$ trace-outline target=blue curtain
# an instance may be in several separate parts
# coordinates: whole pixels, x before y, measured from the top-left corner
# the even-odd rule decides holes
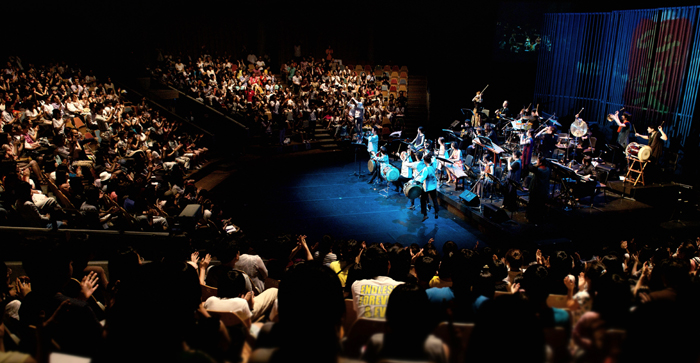
[[[584,108],[581,117],[589,122],[597,122],[605,129],[606,115],[623,108],[630,113],[637,132],[646,133],[646,126],[664,122],[664,129],[670,137],[680,139],[682,144],[690,130],[700,81],[700,32],[697,27],[699,6],[689,7],[635,10],[604,13],[575,13],[545,14],[542,29],[543,46],[539,57],[534,101],[549,113],[555,112],[559,116],[574,115]]]

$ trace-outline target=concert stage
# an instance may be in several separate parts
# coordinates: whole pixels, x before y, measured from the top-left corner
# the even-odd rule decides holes
[[[460,191],[455,191],[454,186],[444,186],[439,189],[441,211],[437,220],[429,212],[430,219],[422,223],[418,198],[415,212],[408,209],[409,201],[403,194],[389,190],[388,194],[381,191],[384,185],[368,185],[367,158],[363,154],[356,164],[353,152],[322,152],[313,150],[292,155],[275,155],[249,160],[241,170],[213,191],[236,205],[237,211],[233,221],[251,238],[264,239],[287,233],[308,235],[310,243],[316,243],[325,233],[337,238],[352,238],[369,242],[382,242],[424,245],[430,238],[434,238],[438,247],[448,240],[454,240],[461,248],[472,248],[479,240],[481,246],[505,247],[513,245],[569,240],[580,246],[606,244],[638,236],[657,235],[664,232],[660,225],[668,220],[674,208],[633,199],[615,190],[615,181],[595,195],[592,207],[588,197],[581,199],[579,206],[568,211],[556,203],[549,203],[543,223],[536,225],[528,221],[523,204],[514,212],[501,210],[502,199],[484,200],[474,209],[459,200]],[[358,167],[366,175],[359,177],[350,174],[358,171]],[[528,198],[525,193],[519,197],[525,204]],[[635,188],[637,195],[642,192],[640,188]]]

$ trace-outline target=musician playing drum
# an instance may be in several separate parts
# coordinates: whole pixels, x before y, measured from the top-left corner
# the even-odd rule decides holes
[[[428,220],[427,211],[427,205],[429,196],[432,199],[434,207],[434,215],[436,220],[438,217],[438,211],[439,209],[437,197],[437,179],[435,175],[436,166],[431,155],[427,153],[423,158],[424,167],[422,169],[414,180],[423,183],[423,193],[421,196],[421,211],[424,217],[422,221]]]
[[[667,136],[660,125],[654,129],[653,125],[649,125],[647,128],[648,135],[642,135],[635,132],[635,136],[648,140],[648,143],[651,148],[651,154],[649,158],[649,166],[646,167],[647,176],[651,176],[651,181],[658,177],[659,169],[659,161],[662,155],[664,141],[668,140]]]
[[[385,163],[389,162],[387,151],[385,146],[383,146],[378,150],[380,151],[371,158],[376,160],[378,164],[372,172],[372,176],[368,183],[368,184],[372,184],[375,178],[379,176],[380,180],[381,178],[380,172]]]
[[[406,151],[401,152],[400,157],[402,162],[401,167],[401,173],[399,178],[396,182],[397,184],[397,188],[403,188],[406,182],[410,181],[413,178],[414,170],[421,161],[418,161],[413,152],[409,150],[408,152]],[[414,199],[409,198],[411,204],[409,209],[413,210],[415,207]]]
[[[651,155],[649,161],[653,164],[658,164],[662,154],[663,146],[663,142],[668,140],[668,138],[660,125],[656,129],[651,125],[647,127],[648,135],[644,135],[637,133],[634,135],[643,139],[648,140],[648,145],[652,148]]]

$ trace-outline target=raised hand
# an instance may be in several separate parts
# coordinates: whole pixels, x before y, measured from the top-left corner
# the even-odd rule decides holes
[[[199,260],[198,265],[200,269],[202,269],[206,270],[209,265],[211,262],[211,256],[210,254],[206,254],[206,255],[203,259]]]
[[[17,278],[15,283],[16,295],[23,299],[30,291],[31,293],[31,284],[28,280],[26,282],[19,278]]]
[[[98,275],[94,272],[90,272],[88,275],[84,276],[80,284],[81,288],[81,296],[80,296],[82,300],[87,301],[92,295],[99,285],[97,282],[98,280]]]

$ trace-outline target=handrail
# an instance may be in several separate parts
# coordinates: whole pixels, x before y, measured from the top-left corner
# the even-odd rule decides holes
[[[50,233],[59,232],[84,233],[104,235],[116,235],[150,237],[169,237],[171,234],[167,232],[150,232],[130,231],[110,230],[88,229],[59,229],[57,232],[51,229],[36,227],[26,227],[4,226],[0,226],[0,232],[5,231],[34,232]]]
[[[200,126],[193,123],[181,116],[174,113],[168,109],[164,107],[159,103],[154,101],[154,97],[147,97],[148,102],[156,106],[163,111],[167,112],[167,113],[181,121],[183,121],[188,124],[198,129],[212,138],[214,135]],[[129,93],[131,93],[141,98],[145,97],[145,96],[132,88],[126,85],[122,82],[117,82],[120,86],[120,88],[127,89]]]
[[[227,119],[241,127],[246,130],[250,129],[245,125],[226,115],[210,106],[198,101],[194,98],[178,89],[172,86],[168,85],[166,86],[173,90],[195,102],[202,105],[212,111]]]

